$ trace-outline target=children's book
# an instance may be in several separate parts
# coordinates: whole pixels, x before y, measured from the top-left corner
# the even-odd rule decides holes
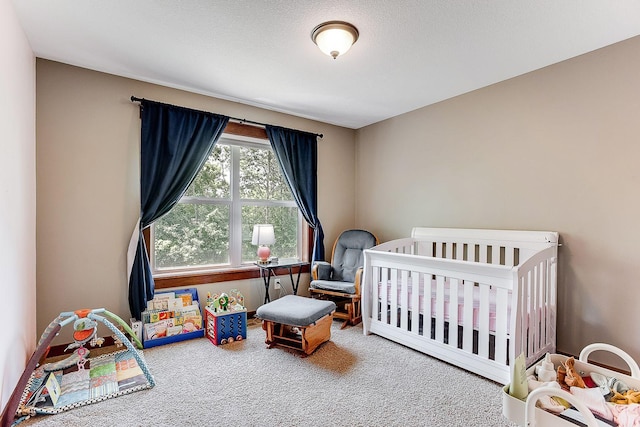
[[[171,311],[158,311],[160,312],[155,312],[150,314],[149,319],[149,323],[153,323],[157,322],[161,320],[165,320],[169,319],[174,316],[172,315],[175,314]]]
[[[167,310],[171,311],[175,311],[182,308],[184,305],[183,299],[181,298],[169,298],[167,301],[167,306],[168,304]]]
[[[199,315],[189,315],[184,317],[184,321],[182,327],[183,333],[187,332],[191,332],[202,329],[202,316],[198,314]]]
[[[175,296],[177,298],[181,298],[183,302],[182,306],[188,306],[192,304],[193,302],[193,298],[191,293],[176,293]]]
[[[198,304],[191,304],[193,305],[185,306],[178,310],[181,314],[182,316],[197,315],[201,314],[200,312],[200,308]]]
[[[169,326],[167,329],[167,336],[170,336],[177,335],[181,333],[182,333],[182,326],[180,325],[176,325],[178,326]]]
[[[164,292],[155,294],[154,298],[147,303],[147,309],[158,310],[168,310],[168,303],[169,299],[175,298],[175,292]]]
[[[154,323],[145,324],[144,326],[145,340],[155,339],[167,336],[168,320],[161,320]]]

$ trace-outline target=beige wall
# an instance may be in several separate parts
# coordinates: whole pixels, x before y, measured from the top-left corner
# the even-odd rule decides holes
[[[0,206],[0,293],[4,298],[0,315],[1,330],[0,335],[0,408],[4,408],[35,347],[36,340],[35,303],[36,278],[35,273],[36,254],[35,219],[36,200],[35,141],[35,59],[9,0],[0,0],[0,196],[2,200]]]
[[[127,297],[126,250],[139,210],[139,143],[140,125],[138,104],[130,102],[131,95],[143,98],[324,134],[324,138],[319,140],[319,216],[329,240],[334,240],[341,229],[354,226],[355,216],[354,197],[355,131],[244,105],[38,59],[37,64],[37,161],[38,205],[37,209],[38,255],[37,273],[38,285],[38,329],[42,330],[59,312],[84,308],[104,307],[128,321],[130,316]],[[249,310],[255,310],[262,302],[264,288],[259,279],[199,287],[200,296],[206,296],[206,291],[219,292],[237,288],[245,294]],[[308,284],[308,275],[304,275],[302,288]]]
[[[435,226],[559,231],[563,245],[559,251],[558,332],[558,351],[576,354],[590,342],[606,342],[621,347],[640,361],[640,334],[637,320],[640,297],[640,261],[638,247],[640,240],[640,168],[640,36],[574,59],[360,129],[357,136],[357,201],[356,224],[377,232],[382,241],[407,236],[413,226]],[[607,362],[618,365],[618,361],[602,358]]]
[[[319,206],[328,248],[341,230],[355,225],[372,230],[383,240],[406,236],[415,225],[518,229],[541,229],[559,231],[564,246],[560,249],[558,350],[575,354],[589,342],[602,341],[618,345],[640,360],[640,342],[633,318],[640,292],[634,280],[638,262],[635,245],[640,233],[636,221],[640,205],[637,195],[640,122],[639,113],[640,38],[634,39],[504,82],[355,131],[252,107],[42,60],[37,61],[37,123],[38,331],[61,311],[85,307],[105,307],[127,319],[128,315],[125,250],[138,210],[138,161],[139,123],[137,106],[128,100],[131,95],[326,134],[319,144]],[[202,286],[201,292],[239,287],[246,295],[250,310],[259,306],[263,293],[258,279],[236,283]],[[604,357],[604,363],[619,364]]]

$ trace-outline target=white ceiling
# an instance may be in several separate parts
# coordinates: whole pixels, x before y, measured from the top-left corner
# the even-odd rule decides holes
[[[86,68],[213,96],[355,129],[547,66],[640,34],[640,0],[201,0],[13,0],[14,6],[36,56]],[[318,24],[330,20],[343,20],[355,24],[361,37],[349,52],[335,60],[321,53],[310,39],[311,30]]]

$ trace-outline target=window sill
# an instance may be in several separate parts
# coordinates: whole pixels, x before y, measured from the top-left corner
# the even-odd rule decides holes
[[[232,269],[228,269],[217,271],[202,272],[190,274],[170,275],[165,275],[154,277],[155,289],[161,289],[179,287],[185,287],[212,283],[251,279],[260,277],[260,269],[255,266]],[[275,275],[282,275],[289,274],[288,268],[276,268],[274,271]],[[307,273],[310,271],[308,263],[301,267],[301,273]]]

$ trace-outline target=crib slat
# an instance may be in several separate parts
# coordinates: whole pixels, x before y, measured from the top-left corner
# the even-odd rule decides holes
[[[514,265],[514,248],[509,247],[505,247],[505,265],[513,267]]]
[[[409,287],[408,278],[408,271],[403,269],[401,272],[401,286],[400,293],[401,291],[400,302],[401,300],[400,307],[401,313],[400,324],[400,328],[405,331],[408,330],[408,285]]]
[[[541,347],[543,344],[542,339],[542,335],[545,333],[537,327],[540,326],[544,327],[542,316],[543,302],[543,281],[542,276],[541,265],[540,264],[535,268],[536,280],[536,317],[535,315],[536,334],[535,351],[539,352]]]
[[[435,246],[435,255],[433,255],[437,258],[441,258],[443,257],[443,253],[442,248],[443,245],[441,241],[436,241]]]
[[[383,288],[385,283],[381,275],[381,267],[372,267],[372,281],[369,285],[372,293],[371,306],[371,318],[375,320],[379,319],[379,315],[381,310],[382,301],[379,297],[380,288],[379,284],[382,284]]]
[[[551,338],[551,324],[550,311],[548,307],[550,296],[551,298],[551,292],[549,288],[550,285],[548,265],[546,261],[542,261],[541,268],[542,272],[541,277],[543,281],[542,287],[543,291],[542,300],[542,311],[541,318],[543,323],[542,327],[543,335],[541,338],[543,346],[550,342]]]
[[[394,268],[390,270],[391,272],[391,278],[390,301],[390,324],[394,327],[398,327],[397,319],[398,311],[398,269]]]
[[[448,259],[453,259],[453,248],[454,244],[450,242],[446,242],[445,244],[446,246],[446,253],[445,257]]]
[[[510,353],[510,361],[512,360],[525,350],[526,341],[527,337],[525,327],[523,320],[523,315],[513,317],[516,326],[511,333],[511,338],[514,342],[513,350],[513,354]],[[526,286],[526,281],[524,276],[519,276],[517,284],[517,294],[513,296],[515,301],[514,308],[517,313],[526,313],[527,308],[525,304],[526,292],[525,294]]]
[[[557,282],[557,272],[555,264],[557,260],[554,259],[550,260],[546,260],[545,264],[547,268],[547,285],[549,292],[548,298],[546,302],[548,325],[547,329],[548,331],[548,343],[552,344],[554,350],[555,350],[556,336],[557,300],[556,302]]]
[[[380,314],[380,319],[381,323],[386,324],[388,323],[388,303],[389,299],[388,292],[389,286],[388,284],[390,279],[389,274],[389,268],[381,268],[381,285],[382,283],[380,301],[381,301]]]
[[[411,287],[411,332],[417,335],[419,334],[420,305],[419,301],[420,293],[420,279],[421,273],[412,270],[410,279]]]
[[[495,348],[495,361],[501,364],[506,364],[507,358],[507,345],[508,333],[507,329],[508,315],[508,301],[509,293],[507,289],[502,288],[498,288],[496,295],[496,315]]]
[[[436,331],[435,338],[438,342],[444,342],[444,322],[445,318],[444,313],[445,293],[444,288],[444,276],[436,276],[436,300],[435,315],[436,319],[435,324]]]
[[[480,284],[479,289],[478,325],[478,355],[483,358],[489,358],[489,315],[490,311],[489,306],[489,300],[490,286],[486,284]]]
[[[449,345],[454,346],[456,349],[458,346],[458,336],[459,314],[459,279],[455,278],[449,278],[450,286],[449,311]]]
[[[540,264],[533,269],[534,273],[534,279],[533,284],[534,288],[533,293],[533,299],[534,309],[533,314],[531,318],[532,323],[529,325],[535,325],[535,327],[530,326],[530,329],[534,329],[533,334],[534,338],[533,345],[532,354],[538,352],[540,348],[540,334],[541,332],[538,327],[541,321],[540,314],[541,316],[541,286],[542,288],[540,273]]]
[[[423,336],[429,338],[431,337],[432,327],[431,318],[432,320],[432,309],[431,305],[432,291],[432,280],[431,275],[425,273],[423,276]]]
[[[463,304],[464,308],[463,331],[463,350],[473,353],[473,294],[474,282],[464,280],[464,302]]]
[[[535,328],[530,326],[534,325],[535,312],[533,290],[534,285],[533,284],[534,278],[533,271],[531,270],[527,273],[526,290],[528,296],[527,301],[527,310],[526,310],[528,321],[527,329],[528,333],[528,344],[526,348],[527,350],[525,354],[526,355],[532,354],[534,346],[535,338]]]
[[[488,246],[486,245],[478,245],[479,247],[479,260],[477,260],[481,263],[487,263],[488,261]]]
[[[491,250],[492,256],[492,264],[499,265],[500,263],[500,246],[496,245],[493,245]]]

